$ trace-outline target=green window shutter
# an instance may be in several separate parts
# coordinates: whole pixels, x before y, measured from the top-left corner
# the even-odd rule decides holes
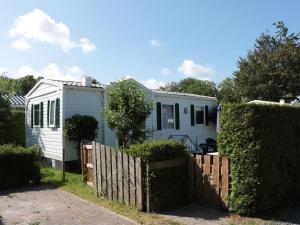
[[[176,130],[179,130],[180,128],[180,120],[179,109],[179,105],[177,102],[175,105],[175,126]]]
[[[49,114],[50,110],[49,112],[50,108],[50,102],[48,99],[47,108],[47,127],[49,127]]]
[[[209,124],[209,118],[208,111],[208,107],[206,104],[205,109],[205,125],[208,126]]]
[[[161,125],[162,120],[161,122],[161,103],[159,102],[156,103],[157,118],[157,130],[161,130],[162,126]]]
[[[41,102],[40,105],[40,127],[43,128],[43,102]]]
[[[31,128],[33,128],[33,119],[34,107],[32,103],[31,108]]]
[[[191,126],[195,126],[195,118],[194,105],[190,105],[190,110],[191,122]]]
[[[55,109],[56,107],[55,118],[55,123],[56,127],[60,127],[60,100],[58,97],[56,100],[56,105]]]

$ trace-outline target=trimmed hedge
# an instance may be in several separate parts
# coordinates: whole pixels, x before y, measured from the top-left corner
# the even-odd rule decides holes
[[[284,106],[242,104],[234,105],[230,104],[223,107],[220,120],[221,125],[220,132],[218,139],[218,148],[221,155],[229,157],[231,164],[231,192],[229,202],[230,210],[239,214],[249,215],[265,211],[272,209],[297,198],[300,192],[300,108]]]
[[[141,157],[143,161],[144,160],[151,162],[153,162],[184,157],[187,155],[186,149],[185,146],[173,140],[162,140],[158,141],[146,141],[141,144],[132,145],[129,149],[124,149],[124,152],[128,154],[137,157]]]
[[[18,146],[13,145],[1,145],[0,148],[0,188],[11,186],[17,186],[31,184],[35,184],[40,182],[40,173],[39,160],[39,156],[38,152],[36,148],[26,148]]]
[[[150,173],[150,179],[149,183],[151,191],[150,192],[150,199],[152,203],[152,211],[156,211],[176,206],[187,202],[187,183],[188,179],[187,172],[187,164],[179,167],[168,168],[156,170],[152,170]],[[187,157],[187,152],[185,146],[175,141],[168,141],[165,140],[161,141],[147,141],[141,144],[134,145],[129,148],[124,150],[127,154],[138,157],[141,157],[143,161],[154,162],[172,159],[179,158]],[[146,174],[144,174],[143,178],[146,178]]]
[[[23,111],[17,112],[19,111],[13,111],[12,114],[13,125],[13,129],[12,133],[13,135],[12,139],[14,140],[11,142],[17,145],[25,146],[25,114]]]

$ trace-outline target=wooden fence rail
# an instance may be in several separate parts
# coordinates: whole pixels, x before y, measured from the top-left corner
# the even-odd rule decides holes
[[[181,159],[175,159],[148,163],[143,161],[138,157],[133,157],[109,147],[93,142],[93,145],[82,145],[82,170],[83,180],[88,184],[92,185],[98,195],[106,196],[108,199],[134,206],[141,210],[151,211],[151,201],[150,197],[151,188],[148,181],[149,174],[151,170],[156,169],[162,170],[166,168],[181,166],[186,163],[188,169],[187,173],[188,179],[188,199],[192,201],[197,201],[205,204],[203,205],[228,207],[229,185],[229,162],[227,158],[214,155],[198,155],[195,157],[190,157],[189,160]]]

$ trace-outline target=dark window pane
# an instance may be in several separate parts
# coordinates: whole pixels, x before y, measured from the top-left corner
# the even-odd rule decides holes
[[[204,122],[204,112],[203,108],[196,108],[196,124],[203,124]]]

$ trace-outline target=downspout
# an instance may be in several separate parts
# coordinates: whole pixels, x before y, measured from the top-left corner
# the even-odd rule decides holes
[[[64,85],[62,85],[61,92],[61,113],[60,120],[61,128],[62,142],[62,159],[65,158],[66,160],[66,156],[64,155],[63,154],[65,154],[65,147],[64,132],[63,133],[64,127],[65,116],[64,113]]]

